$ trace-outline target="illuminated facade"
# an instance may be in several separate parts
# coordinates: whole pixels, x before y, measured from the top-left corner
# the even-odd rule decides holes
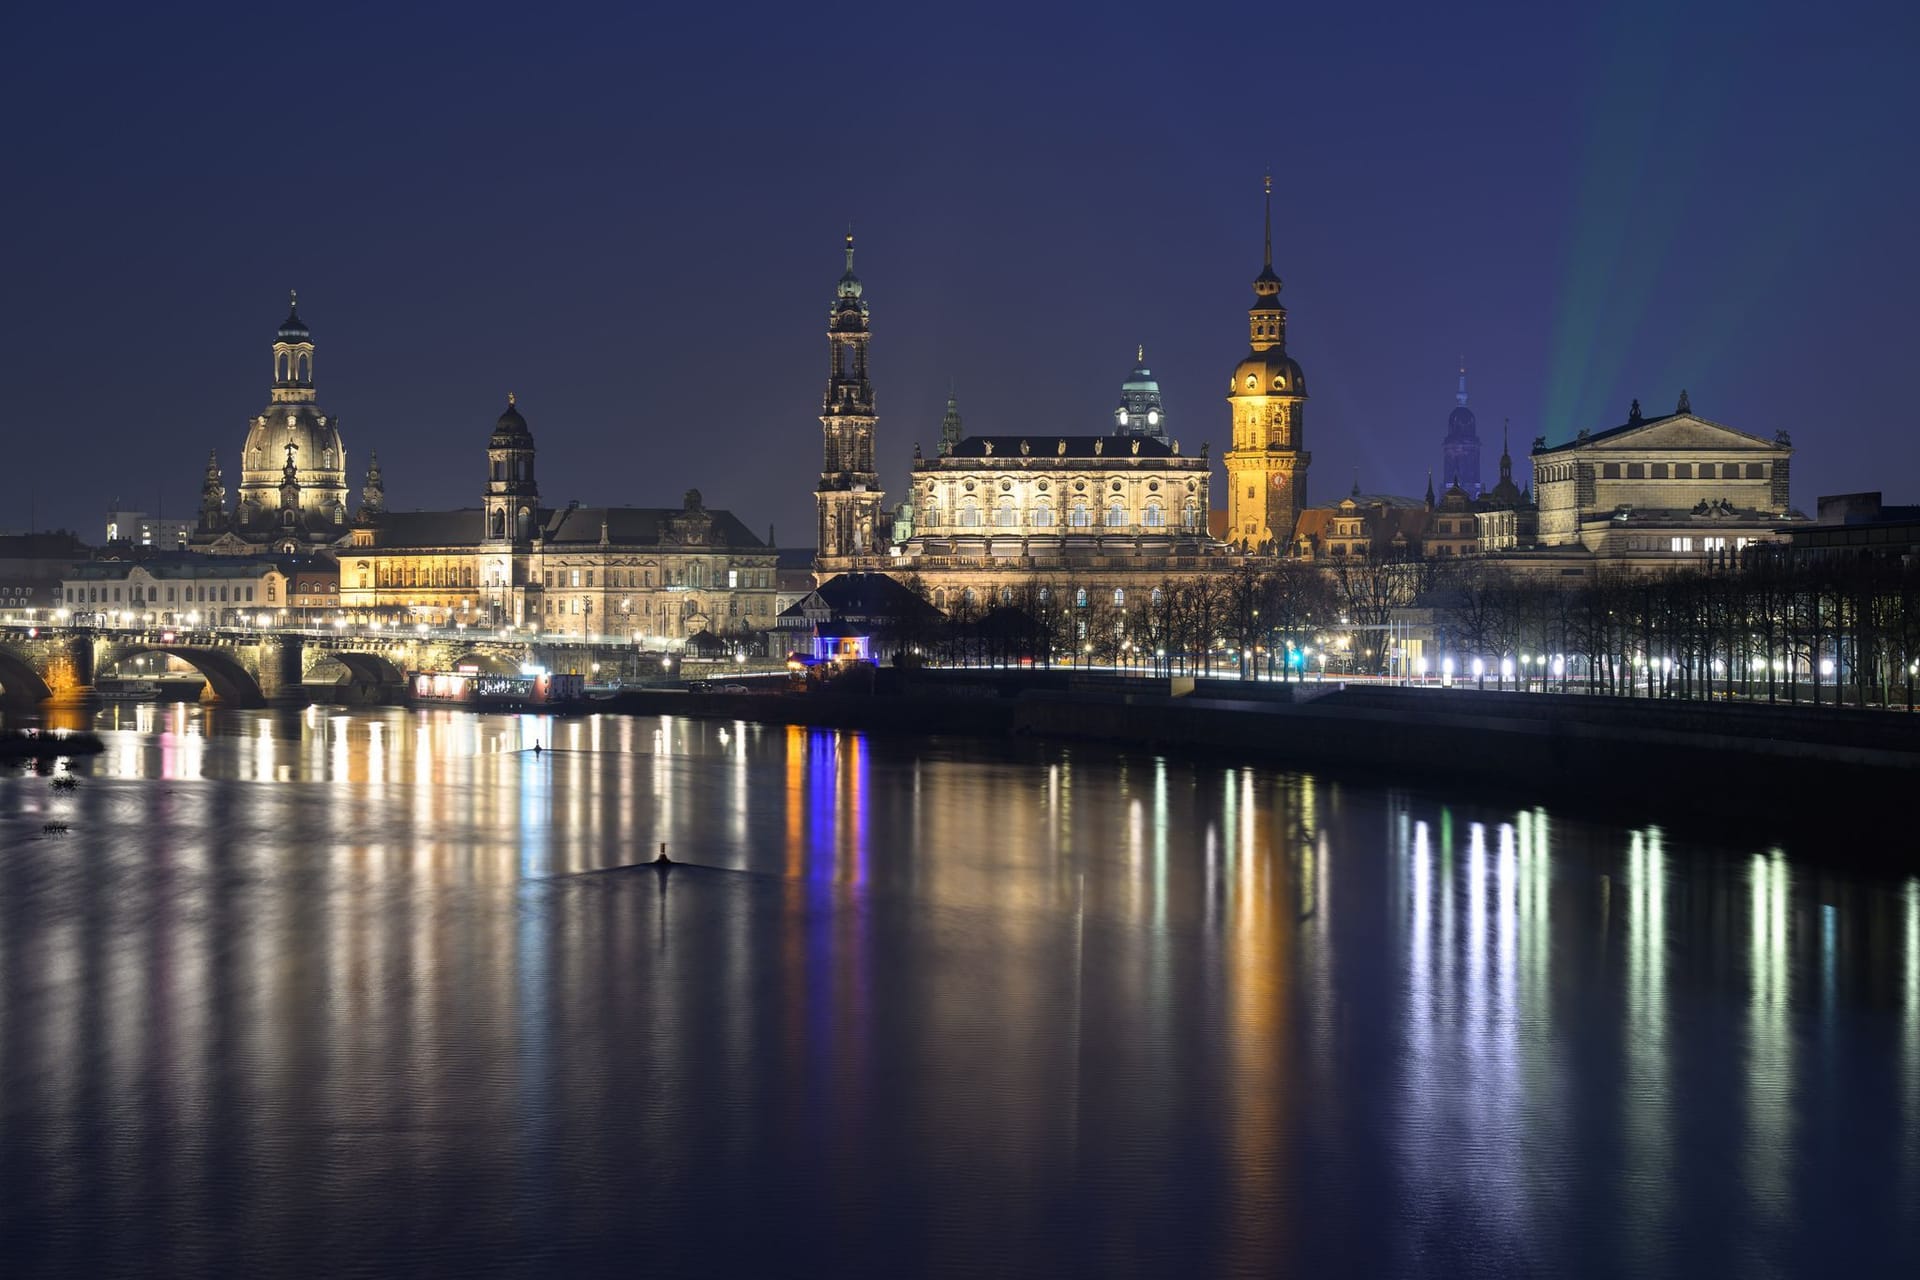
[[[823,461],[816,497],[818,517],[816,569],[822,577],[856,568],[861,557],[873,555],[884,534],[882,493],[874,459],[874,436],[878,417],[869,372],[869,308],[863,297],[863,285],[854,272],[854,241],[849,231],[845,244],[846,263],[829,316],[830,376],[822,407]]]
[[[190,541],[194,549],[213,554],[247,554],[269,549],[286,554],[342,542],[347,537],[348,501],[345,452],[337,420],[320,410],[314,380],[314,345],[310,331],[299,315],[295,296],[272,344],[274,374],[268,407],[250,421],[241,454],[241,481],[232,514],[225,511],[225,490],[216,458],[210,460],[197,527]]]
[[[1232,444],[1225,456],[1228,487],[1228,541],[1246,550],[1283,551],[1292,544],[1296,519],[1307,502],[1307,474],[1312,455],[1305,450],[1303,413],[1307,392],[1302,368],[1286,352],[1286,311],[1278,299],[1283,284],[1273,269],[1271,229],[1271,178],[1267,179],[1264,265],[1254,282],[1255,302],[1249,312],[1250,351],[1234,370],[1229,391],[1232,420]]]
[[[1605,560],[1645,561],[1648,568],[1737,550],[1752,540],[1776,540],[1781,522],[1800,518],[1789,509],[1791,443],[1784,431],[1769,441],[1697,416],[1684,391],[1673,414],[1644,418],[1636,400],[1626,423],[1596,432],[1582,431],[1568,443],[1550,447],[1537,440],[1532,455],[1539,519],[1538,542],[1542,550],[1580,550]]]
[[[442,511],[386,511],[377,468],[368,475],[367,495],[340,559],[339,606],[346,613],[440,626],[452,625],[669,645],[701,632],[734,633],[769,628],[775,613],[775,553],[728,511],[706,509],[697,490],[688,491],[680,508],[541,507],[537,488],[534,439],[512,396],[487,441],[487,480],[479,507]]]

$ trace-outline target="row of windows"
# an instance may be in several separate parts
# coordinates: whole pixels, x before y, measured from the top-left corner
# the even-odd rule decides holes
[[[973,587],[953,592],[952,600],[970,605],[981,603],[982,598]],[[997,593],[998,603],[1005,605],[1013,604],[1015,597],[1014,587],[1002,586]],[[1087,608],[1090,601],[1088,588],[1077,588],[1074,593],[1074,607]],[[1124,588],[1113,588],[1110,602],[1117,607],[1126,607],[1126,593]],[[934,592],[935,606],[944,610],[947,606],[949,598],[947,590],[941,587]],[[1156,607],[1163,603],[1162,591],[1157,587],[1150,590],[1149,603]],[[1050,597],[1049,588],[1041,587],[1037,591],[1038,600],[1044,604]]]
[[[1767,478],[1766,464],[1762,463],[1655,463],[1603,463],[1600,476],[1605,479],[1759,479]]]
[[[471,587],[476,583],[472,565],[453,566],[381,564],[377,570],[378,587]],[[667,568],[662,571],[661,586],[709,587],[723,585],[717,580],[724,571],[724,585],[729,588],[770,588],[772,570],[739,570],[709,571],[707,566],[695,564],[684,569]],[[534,584],[549,587],[595,587],[595,571],[591,569],[548,570],[534,576]],[[615,569],[603,571],[602,584],[610,588],[654,587],[653,570]],[[359,573],[359,585],[363,588],[370,586],[367,572]],[[496,570],[489,585],[506,585]]]
[[[1018,511],[1010,501],[1002,501],[993,512],[993,526],[1007,528],[1020,527]],[[968,502],[959,509],[957,524],[961,527],[982,527],[984,513],[978,505]],[[1068,527],[1093,527],[1092,511],[1083,503],[1076,503],[1067,513]],[[1149,502],[1144,509],[1141,523],[1148,528],[1166,527],[1166,512],[1160,504]],[[1129,524],[1127,508],[1116,502],[1106,509],[1103,524],[1109,527],[1121,527]],[[1042,503],[1034,508],[1031,521],[1032,527],[1052,527],[1056,520],[1052,506]],[[1198,527],[1199,507],[1195,502],[1186,508],[1186,524],[1191,527]],[[928,507],[924,519],[928,526],[940,525],[940,513],[938,507]]]
[[[169,603],[204,603],[229,601],[229,587],[223,584],[218,586],[202,585],[180,588],[170,585],[164,588],[164,602]],[[119,603],[123,601],[123,587],[104,587],[64,588],[64,602],[69,605],[91,603]],[[125,603],[160,603],[162,587],[148,586],[143,590],[137,586],[125,587]],[[231,602],[254,602],[255,586],[232,586]],[[265,599],[271,602],[277,599],[276,584],[270,579],[264,587]]]

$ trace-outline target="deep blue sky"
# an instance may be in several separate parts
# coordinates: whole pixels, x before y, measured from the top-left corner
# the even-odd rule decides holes
[[[1225,445],[1225,380],[1241,353],[1259,251],[1260,177],[1276,175],[1275,253],[1309,390],[1310,498],[1335,499],[1351,484],[1417,494],[1437,457],[1462,352],[1492,471],[1502,416],[1519,444],[1620,422],[1632,397],[1665,412],[1685,385],[1699,413],[1755,433],[1794,432],[1796,502],[1860,487],[1913,498],[1920,457],[1910,385],[1920,258],[1915,17],[1896,5],[1134,6],[497,6],[479,3],[393,12],[391,5],[47,7],[2,19],[6,262],[0,353],[9,440],[0,486],[0,527],[65,525],[97,538],[107,502],[188,511],[210,446],[233,474],[246,422],[265,405],[271,337],[292,286],[315,333],[321,402],[341,418],[354,483],[376,447],[396,509],[476,503],[491,422],[514,389],[539,442],[542,495],[554,502],[673,504],[690,485],[789,544],[810,540],[828,304],[849,219],[872,305],[883,478],[897,497],[915,440],[932,447],[950,378],[972,431],[1104,430],[1137,341],[1145,343],[1185,448]]]

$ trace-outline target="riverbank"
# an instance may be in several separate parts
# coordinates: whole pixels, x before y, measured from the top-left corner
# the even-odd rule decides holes
[[[610,702],[607,710],[733,719],[909,735],[947,734],[1098,743],[1116,748],[1197,754],[1381,779],[1464,781],[1610,813],[1732,821],[1755,827],[1820,825],[1844,842],[1852,831],[1905,822],[1913,788],[1920,783],[1920,717],[1888,712],[1544,694],[1327,685],[1248,685],[1233,681],[1078,678],[1055,672],[1021,674],[938,672],[885,683],[874,694],[631,692]]]

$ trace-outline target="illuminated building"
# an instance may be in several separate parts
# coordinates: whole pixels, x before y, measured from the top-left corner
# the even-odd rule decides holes
[[[1695,415],[1684,391],[1673,414],[1647,418],[1635,400],[1627,422],[1601,431],[1581,430],[1573,440],[1551,447],[1537,439],[1531,456],[1539,517],[1538,541],[1542,551],[1582,552],[1601,560],[1635,562],[1638,567],[1661,568],[1737,551],[1752,540],[1775,540],[1777,525],[1800,518],[1789,509],[1791,442],[1784,431],[1769,441]]]
[[[203,488],[201,515],[190,542],[194,549],[212,554],[245,555],[268,549],[285,553],[340,543],[347,537],[348,504],[345,452],[337,420],[320,410],[314,380],[314,345],[310,330],[298,314],[296,297],[273,342],[274,377],[268,406],[250,421],[241,456],[241,483],[232,515],[224,510],[225,491],[216,457],[211,459]]]
[[[688,490],[680,508],[540,506],[534,438],[512,395],[486,443],[487,475],[480,506],[442,511],[389,511],[377,462],[370,468],[364,497],[340,559],[339,606],[344,612],[443,626],[507,627],[546,634],[671,644],[703,632],[732,633],[769,628],[774,615],[776,554],[729,511],[707,509],[698,490]]]
[[[1234,370],[1228,394],[1232,412],[1232,444],[1225,457],[1228,487],[1228,540],[1246,550],[1283,551],[1292,544],[1295,522],[1307,499],[1307,474],[1312,455],[1304,449],[1303,411],[1307,392],[1303,372],[1286,351],[1286,310],[1278,300],[1283,284],[1273,268],[1271,225],[1271,179],[1267,179],[1264,264],[1254,282],[1255,302],[1249,312],[1250,351]]]
[[[98,560],[74,565],[61,582],[61,604],[74,620],[119,625],[150,623],[166,626],[250,626],[262,613],[276,615],[289,606],[289,569],[278,561],[263,557],[227,557],[173,551],[134,561]]]
[[[816,570],[823,576],[856,568],[860,557],[872,555],[883,534],[883,496],[874,460],[874,438],[877,416],[869,368],[869,306],[863,298],[863,285],[854,272],[854,240],[850,231],[845,238],[845,270],[837,285],[829,320],[830,376],[822,407],[823,461],[816,497],[818,514]]]

